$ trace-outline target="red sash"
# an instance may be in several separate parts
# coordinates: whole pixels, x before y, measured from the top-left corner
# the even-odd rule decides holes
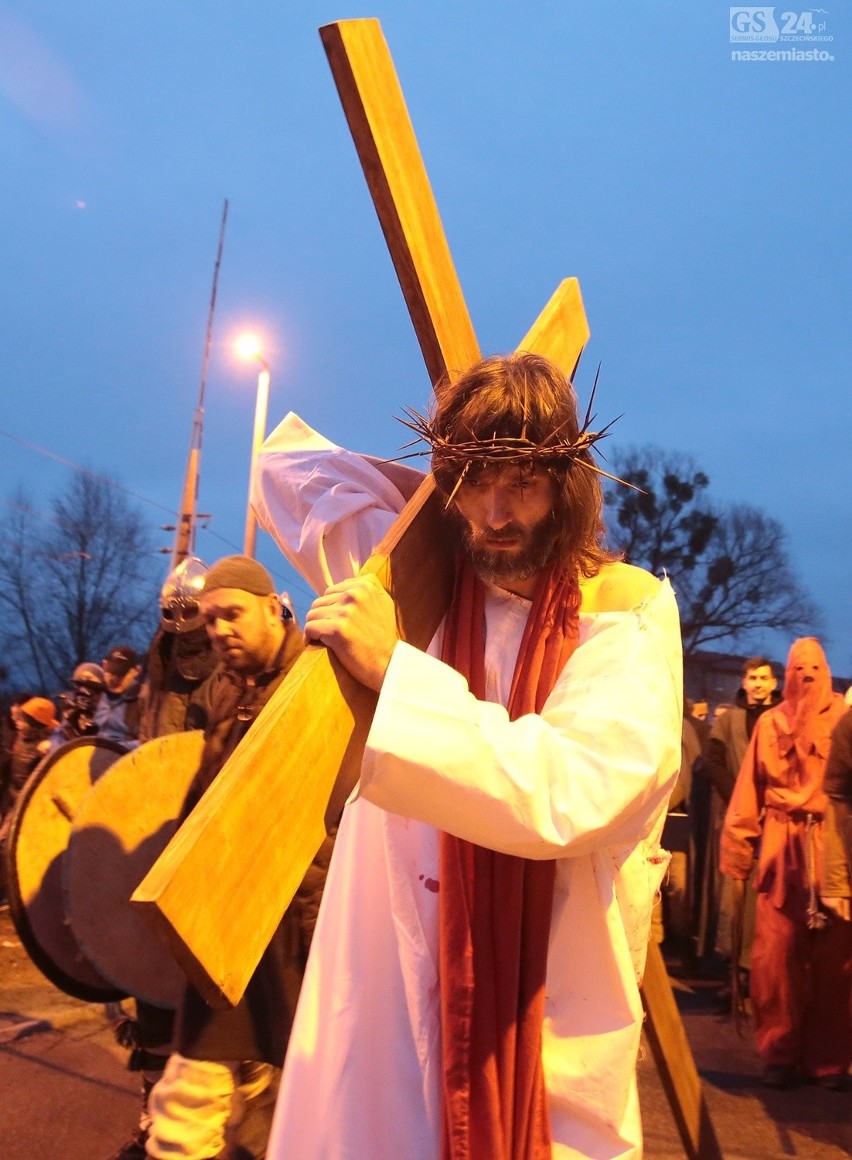
[[[442,1094],[442,1160],[551,1160],[551,1135],[541,1056],[547,958],[556,863],[523,859],[479,847],[444,833],[441,837],[440,964],[443,1071]],[[541,575],[516,661],[508,709],[511,719],[540,711],[577,642],[579,592],[577,584],[563,572],[552,569]],[[465,562],[445,627],[442,659],[466,677],[473,695],[485,699],[485,589]]]

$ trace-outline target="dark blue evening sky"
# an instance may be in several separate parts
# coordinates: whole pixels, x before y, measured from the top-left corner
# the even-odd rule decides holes
[[[593,335],[577,383],[584,399],[599,360],[603,364],[598,411],[603,418],[625,412],[612,441],[690,453],[709,475],[714,499],[755,505],[784,524],[795,569],[824,614],[829,658],[836,673],[852,676],[850,494],[851,490],[849,141],[852,28],[847,5],[812,11],[834,40],[795,46],[831,52],[833,61],[732,61],[729,38],[729,5],[673,3],[376,2],[363,9],[304,0],[168,0],[0,0],[1,429],[80,464],[115,475],[133,492],[172,511],[178,503],[197,392],[219,220],[224,197],[230,204],[207,393],[200,507],[214,516],[196,549],[208,561],[241,546],[255,377],[232,357],[230,341],[245,323],[266,334],[272,371],[271,423],[292,407],[331,438],[376,454],[393,454],[406,437],[393,416],[428,399],[428,382],[316,30],[331,19],[378,16],[394,57],[481,345],[486,352],[512,349],[563,276],[579,276]],[[9,438],[0,438],[0,497],[26,484],[40,510],[66,469]],[[260,551],[304,609],[309,597],[265,538]],[[767,647],[783,658],[787,642],[767,639]],[[169,517],[146,505],[154,526]]]

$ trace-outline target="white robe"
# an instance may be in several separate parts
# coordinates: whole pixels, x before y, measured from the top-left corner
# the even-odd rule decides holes
[[[399,643],[390,663],[367,744],[360,785],[344,812],[287,1055],[269,1149],[270,1160],[438,1160],[440,1052],[437,901],[439,829],[505,853],[558,861],[548,957],[543,1057],[556,1157],[641,1157],[641,1130],[635,1072],[642,1014],[638,985],[644,963],[652,905],[669,858],[658,846],[668,796],[680,765],[682,666],[677,609],[668,583],[633,611],[581,615],[579,642],[541,713],[510,722],[504,706],[530,602],[492,587],[486,605],[487,702],[476,701],[462,677],[435,657]],[[333,446],[291,414],[272,434],[263,448],[253,500],[260,521],[316,590],[356,571],[402,507],[401,495],[371,462]],[[440,631],[429,652],[440,653]]]

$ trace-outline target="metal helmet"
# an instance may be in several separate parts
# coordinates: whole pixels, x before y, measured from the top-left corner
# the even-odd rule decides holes
[[[286,622],[291,620],[298,623],[294,604],[290,595],[286,590],[278,594],[282,612],[282,619]]]
[[[90,662],[84,662],[76,667],[72,675],[71,683],[76,686],[81,685],[96,686],[105,687],[105,682],[104,671],[100,665]]]
[[[199,627],[204,623],[199,611],[199,600],[209,568],[201,559],[194,557],[186,557],[171,571],[162,587],[160,595],[161,625],[164,630],[171,633],[186,633]]]

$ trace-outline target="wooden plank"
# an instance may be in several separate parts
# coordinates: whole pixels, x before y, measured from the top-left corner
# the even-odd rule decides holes
[[[377,19],[338,21],[319,30],[358,154],[433,386],[444,374],[458,375],[479,358],[479,350],[450,251],[395,69]]]
[[[582,352],[590,336],[589,328],[578,279],[569,278],[562,281],[529,331],[518,345],[517,350],[543,354],[560,367],[569,378],[573,380]]]
[[[171,947],[189,977],[212,1005],[237,1002],[324,834],[324,819],[337,813],[356,779],[375,700],[320,650],[311,648],[300,660],[133,897]],[[432,194],[403,172],[403,163],[425,176],[396,78],[377,21],[356,21],[322,30],[332,47],[330,59],[346,101],[364,110],[349,123],[369,140],[356,139],[390,244],[432,381],[475,361],[479,353],[453,268],[447,266],[448,252]],[[378,574],[395,600],[401,636],[419,647],[426,647],[443,615],[451,593],[453,544],[429,479],[414,496],[364,569]],[[576,280],[563,281],[524,340],[524,349],[535,349],[573,371],[589,332]],[[263,866],[263,891],[257,889],[258,875],[243,868]],[[227,915],[228,938],[222,940],[222,915]],[[386,167],[390,173],[382,181],[372,170]],[[268,812],[257,808],[263,800],[275,804]],[[395,110],[393,119],[381,112],[385,104]],[[420,231],[427,230],[430,243],[424,246]],[[198,882],[205,882],[204,898],[199,897]]]
[[[662,955],[656,943],[650,942],[642,988],[642,998],[647,1017],[645,1026],[646,1034],[665,1093],[670,1105],[688,1160],[722,1160],[722,1155],[711,1120],[692,1053],[675,1000]]]

